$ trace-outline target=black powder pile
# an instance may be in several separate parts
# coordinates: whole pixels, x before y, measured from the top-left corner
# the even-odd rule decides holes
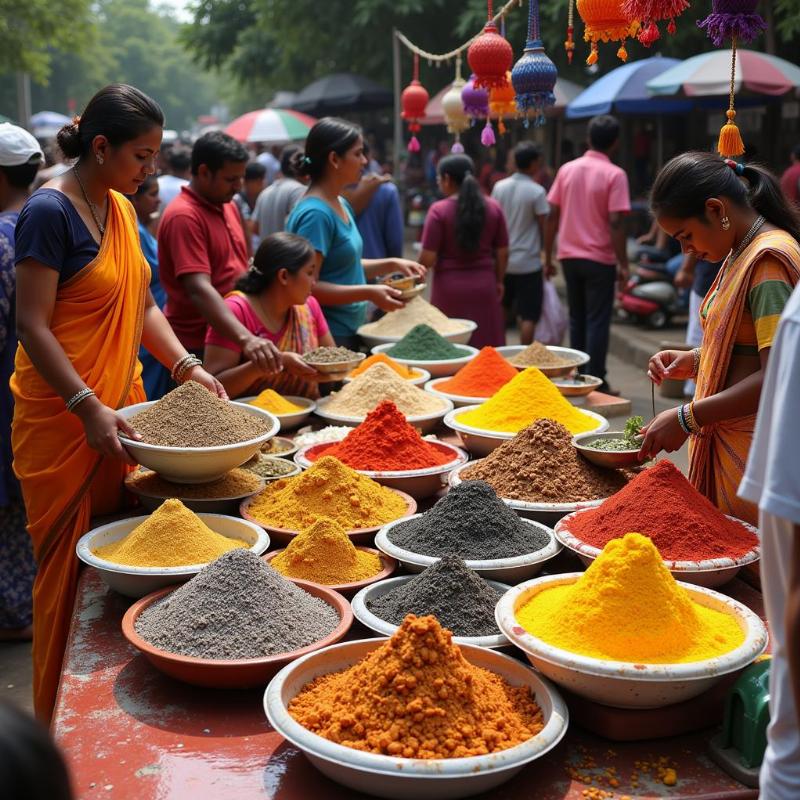
[[[457,557],[448,555],[426,569],[419,575],[383,595],[367,601],[367,609],[378,617],[393,624],[400,625],[407,614],[412,613],[418,616],[434,615],[442,625],[457,636],[490,636],[499,634],[494,615],[495,606],[502,595]]]
[[[452,554],[466,560],[488,560],[514,557],[539,551],[549,543],[550,539],[546,532],[524,522],[499,498],[488,484],[482,481],[465,481],[450,491],[422,516],[392,527],[387,535],[395,545],[415,553],[430,556],[442,556]]]
[[[135,622],[136,632],[148,642],[165,651],[181,655],[216,660],[259,658],[296,650],[323,639],[339,625],[339,616],[334,608],[291,583],[249,550],[238,549],[225,554],[207,566],[187,583],[144,611]]]

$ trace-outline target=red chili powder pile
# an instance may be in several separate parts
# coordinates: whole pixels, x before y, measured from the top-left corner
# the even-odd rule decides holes
[[[485,346],[480,351],[477,356],[458,371],[451,379],[437,384],[437,390],[451,394],[469,397],[490,397],[518,374],[518,371],[491,346]]]
[[[632,531],[646,535],[652,540],[665,560],[673,561],[688,560],[693,561],[724,557],[734,558],[742,556],[758,544],[758,538],[742,525],[729,519],[715,506],[695,489],[671,461],[663,460],[654,466],[644,470],[596,509],[579,513],[569,524],[569,530],[584,542],[601,549],[611,540]]]
[[[368,414],[364,421],[355,428],[343,440],[315,453],[314,460],[324,456],[334,456],[352,469],[372,471],[400,471],[420,469],[441,465],[453,460],[453,455],[424,440],[413,426],[409,424],[393,402],[387,400],[382,402]]]

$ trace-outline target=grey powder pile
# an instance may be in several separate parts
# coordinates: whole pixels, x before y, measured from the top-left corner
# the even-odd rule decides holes
[[[135,623],[136,632],[154,646],[175,654],[217,660],[258,658],[296,650],[316,642],[330,634],[339,625],[339,616],[331,606],[301,589],[280,575],[251,551],[238,549],[225,554],[207,566],[186,584],[143,612]]]
[[[388,535],[394,544],[415,553],[432,556],[456,555],[465,560],[487,560],[513,557],[538,551],[549,543],[549,537],[544,531],[521,521],[514,511],[499,499],[492,488],[483,481],[465,481],[450,491],[422,516],[391,528]]]
[[[490,636],[499,634],[494,615],[495,607],[502,593],[497,591],[456,556],[448,555],[426,569],[420,574],[409,581],[374,599],[367,601],[367,608],[378,617],[398,626],[409,612],[419,616],[431,614],[437,617],[440,623],[457,636]]]

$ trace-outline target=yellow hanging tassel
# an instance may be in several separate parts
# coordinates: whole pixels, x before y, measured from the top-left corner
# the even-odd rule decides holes
[[[598,51],[596,42],[592,42],[590,53],[586,60],[586,64],[590,66],[598,62]]]
[[[628,57],[627,51],[625,47],[625,42],[623,39],[621,45],[617,52],[617,56],[621,61],[626,62]]]
[[[502,116],[498,118],[498,131],[500,135],[504,135],[507,131],[507,129],[504,123]]]
[[[730,158],[743,155],[745,151],[744,144],[738,127],[735,123],[736,111],[730,108],[726,114],[728,122],[724,124],[720,131],[717,149],[720,155],[725,158]]]

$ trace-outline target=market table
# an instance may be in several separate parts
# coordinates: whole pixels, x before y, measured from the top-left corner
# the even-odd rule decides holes
[[[81,576],[52,729],[69,762],[77,799],[112,798],[158,799],[301,800],[314,797],[329,800],[356,799],[362,795],[333,783],[316,771],[299,751],[270,729],[262,708],[262,691],[218,691],[184,685],[159,673],[123,639],[119,622],[131,601],[108,590],[93,570],[85,569]],[[496,800],[584,800],[587,787],[602,787],[616,798],[683,798],[687,800],[744,800],[759,795],[728,777],[706,756],[709,730],[675,738],[632,743],[609,742],[572,724],[563,742],[551,753],[523,770],[513,781],[481,797]],[[737,579],[725,590],[761,613],[759,594]],[[651,765],[660,760],[677,770],[678,784],[668,788],[642,762]],[[611,790],[607,781],[610,776],[620,784]],[[638,772],[638,785],[631,785],[632,772]],[[357,628],[352,639],[363,635]]]

